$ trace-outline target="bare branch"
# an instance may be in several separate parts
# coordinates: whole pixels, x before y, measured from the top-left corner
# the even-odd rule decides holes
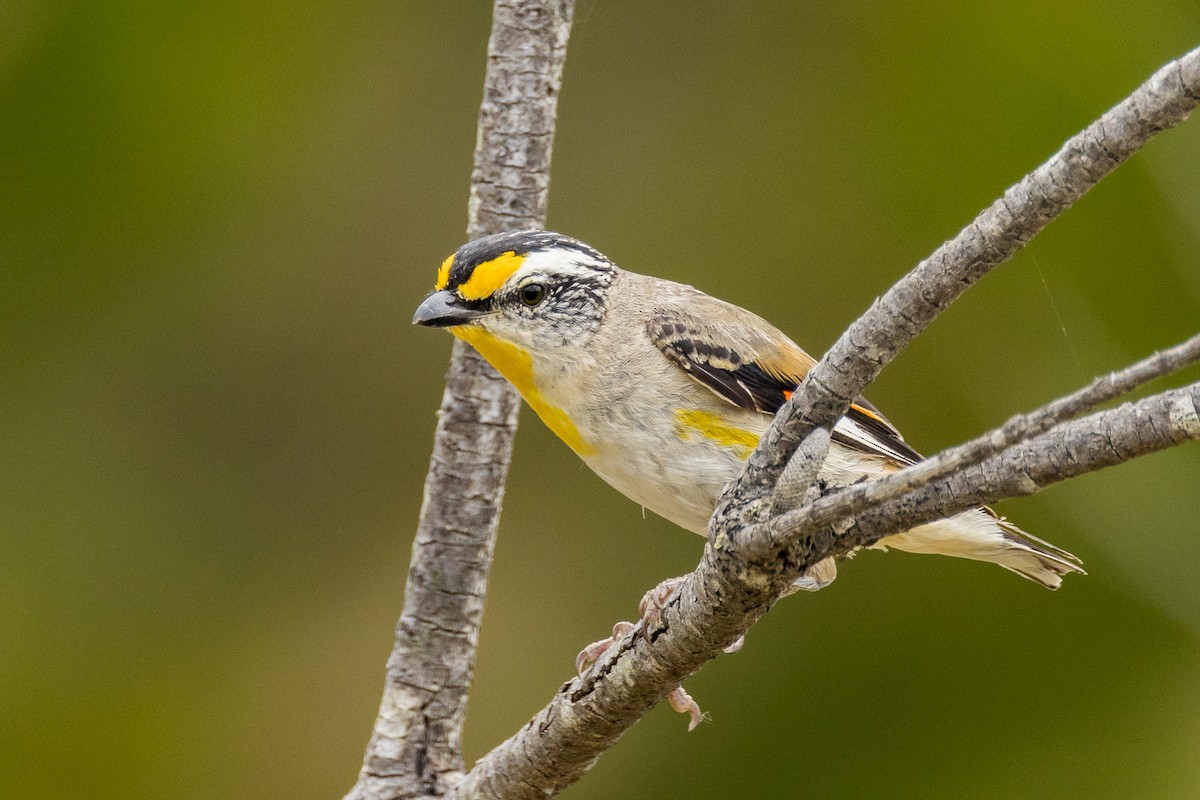
[[[461,732],[473,670],[484,597],[519,406],[518,393],[465,344],[455,345],[447,377],[405,592],[405,602],[387,669],[383,698],[358,781],[346,797],[361,800],[442,794],[462,776]],[[512,228],[543,227],[557,102],[574,0],[495,0],[469,207],[468,235],[471,239]]]
[[[544,710],[477,764],[451,796],[465,798],[539,798],[555,793],[583,775],[599,755],[663,695],[718,654],[767,611],[797,575],[824,558],[871,544],[892,533],[984,503],[1033,493],[1047,485],[1200,437],[1200,383],[1064,424],[946,480],[936,491],[901,498],[863,513],[855,521],[813,532],[804,508],[771,521],[775,544],[770,550],[744,554],[734,549],[707,548],[700,564],[664,611],[661,625],[648,631],[636,626],[589,673],[564,685]],[[766,536],[746,537],[764,543]]]
[[[1075,475],[1200,435],[1195,385],[1061,426],[921,490],[933,499],[906,494],[865,515],[852,532],[846,516],[835,521],[840,526],[788,525],[786,542],[770,535],[766,521],[776,483],[800,441],[813,429],[831,427],[865,386],[918,333],[967,288],[1005,259],[1156,133],[1181,122],[1200,99],[1200,49],[1167,66],[1020,183],[877,301],[839,340],[776,419],[739,480],[728,489],[710,527],[711,537],[700,563],[649,631],[635,626],[587,674],[564,685],[548,705],[518,732],[479,762],[452,794],[456,797],[543,798],[576,781],[615,740],[660,699],[736,639],[783,594],[794,577],[823,558],[969,504],[1027,493],[1053,480],[1056,474]],[[810,508],[803,505],[780,519],[799,524]],[[1076,458],[1075,466],[1057,463],[1060,453]]]
[[[720,507],[728,516],[736,507],[738,520],[760,517],[761,498],[771,490],[799,441],[815,427],[830,427],[845,414],[850,403],[908,343],[975,282],[1020,250],[1031,238],[1158,133],[1181,123],[1200,100],[1200,47],[1161,68],[1127,98],[1066,143],[1053,157],[1012,187],[964,229],[894,285],[846,330],[809,374],[804,385],[780,411],[737,484],[727,490]]]
[[[1056,400],[1032,412],[1013,417],[999,428],[885,477],[842,489],[833,495],[815,500],[807,511],[806,518],[809,525],[827,524],[853,510],[878,505],[901,496],[918,487],[928,485],[988,458],[1097,406],[1126,394],[1148,382],[1172,373],[1200,360],[1200,333],[1180,344],[1157,353],[1129,367],[1097,379],[1075,393]]]
[[[875,543],[884,536],[987,503],[1034,494],[1045,487],[1189,441],[1200,439],[1200,382],[1062,424],[990,458],[915,491],[856,513],[854,517],[841,516],[836,535],[840,552]],[[770,527],[783,539],[790,531],[812,529],[812,519],[806,519],[809,509],[799,510],[773,520]],[[828,555],[816,554],[797,557],[798,566],[802,569]]]

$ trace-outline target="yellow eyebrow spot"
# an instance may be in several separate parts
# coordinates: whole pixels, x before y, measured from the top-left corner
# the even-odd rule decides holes
[[[449,275],[454,259],[454,253],[445,259],[440,266],[437,275],[437,281],[435,287],[436,291],[445,289],[449,282]]]
[[[517,389],[528,404],[538,415],[551,431],[582,458],[596,453],[596,448],[587,442],[581,433],[564,411],[548,402],[538,390],[534,380],[531,356],[527,351],[511,343],[500,339],[476,326],[464,325],[450,328],[451,333],[471,345],[502,375]]]
[[[718,414],[697,410],[680,409],[675,411],[677,427],[680,438],[689,438],[695,433],[724,447],[732,448],[740,459],[746,459],[758,444],[759,436],[752,432],[729,425]]]
[[[466,300],[476,300],[486,298],[498,290],[513,273],[519,269],[526,257],[509,251],[493,259],[478,265],[467,280],[458,287],[458,294]]]

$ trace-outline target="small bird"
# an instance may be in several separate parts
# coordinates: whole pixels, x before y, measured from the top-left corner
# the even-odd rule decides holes
[[[816,361],[769,322],[750,312],[679,283],[623,270],[591,246],[558,233],[528,230],[493,235],[465,244],[441,264],[434,291],[417,308],[413,324],[445,328],[473,347],[514,386],[547,426],[604,480],[635,502],[690,531],[703,535],[724,486],[736,478],[774,416]],[[883,538],[876,547],[946,555],[995,563],[1048,588],[1057,590],[1065,574],[1083,572],[1076,557],[1028,534],[982,507]],[[922,458],[875,407],[860,397],[834,428],[830,450],[818,477],[828,485],[846,485],[893,472]],[[797,588],[819,589],[836,575],[831,559],[813,568]]]

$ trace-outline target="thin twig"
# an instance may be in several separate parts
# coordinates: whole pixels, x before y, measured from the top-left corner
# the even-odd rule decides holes
[[[777,415],[738,482],[726,490],[717,514],[739,524],[763,518],[763,498],[770,492],[800,440],[816,427],[830,429],[846,412],[849,405],[908,343],[979,279],[1020,250],[1035,235],[1158,133],[1181,123],[1200,100],[1200,51],[1199,47],[1163,67],[1118,105],[1064,144],[1055,155],[1008,190],[953,239],[945,243],[898,282],[849,327],[807,376],[807,380]]]
[[[822,525],[844,516],[851,510],[880,505],[922,486],[928,485],[990,457],[1095,407],[1129,393],[1148,382],[1175,372],[1200,360],[1200,333],[1182,343],[1159,352],[1131,366],[1096,379],[1081,389],[1031,412],[1015,416],[998,428],[899,471],[875,480],[847,487],[813,501],[806,511],[807,524]]]
[[[865,508],[851,516],[837,516],[837,554],[873,544],[885,536],[988,503],[1034,494],[1050,485],[1200,438],[1200,383],[1194,383],[1059,425],[960,471],[946,475],[916,491]],[[808,516],[809,509],[800,509],[772,520],[770,524],[777,540],[786,539],[788,531],[812,530],[816,521]],[[804,568],[800,561],[825,557],[819,554],[798,557],[798,568]]]

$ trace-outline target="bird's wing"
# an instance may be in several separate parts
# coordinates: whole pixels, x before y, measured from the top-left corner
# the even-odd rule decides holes
[[[646,328],[649,338],[669,360],[706,388],[737,407],[774,415],[817,362],[811,356],[763,319],[743,309],[697,292],[687,299],[687,311],[676,305],[656,307]],[[860,397],[834,428],[833,439],[868,455],[882,456],[900,464],[911,464],[922,458],[876,408]],[[711,305],[712,314],[705,314],[705,305]]]

